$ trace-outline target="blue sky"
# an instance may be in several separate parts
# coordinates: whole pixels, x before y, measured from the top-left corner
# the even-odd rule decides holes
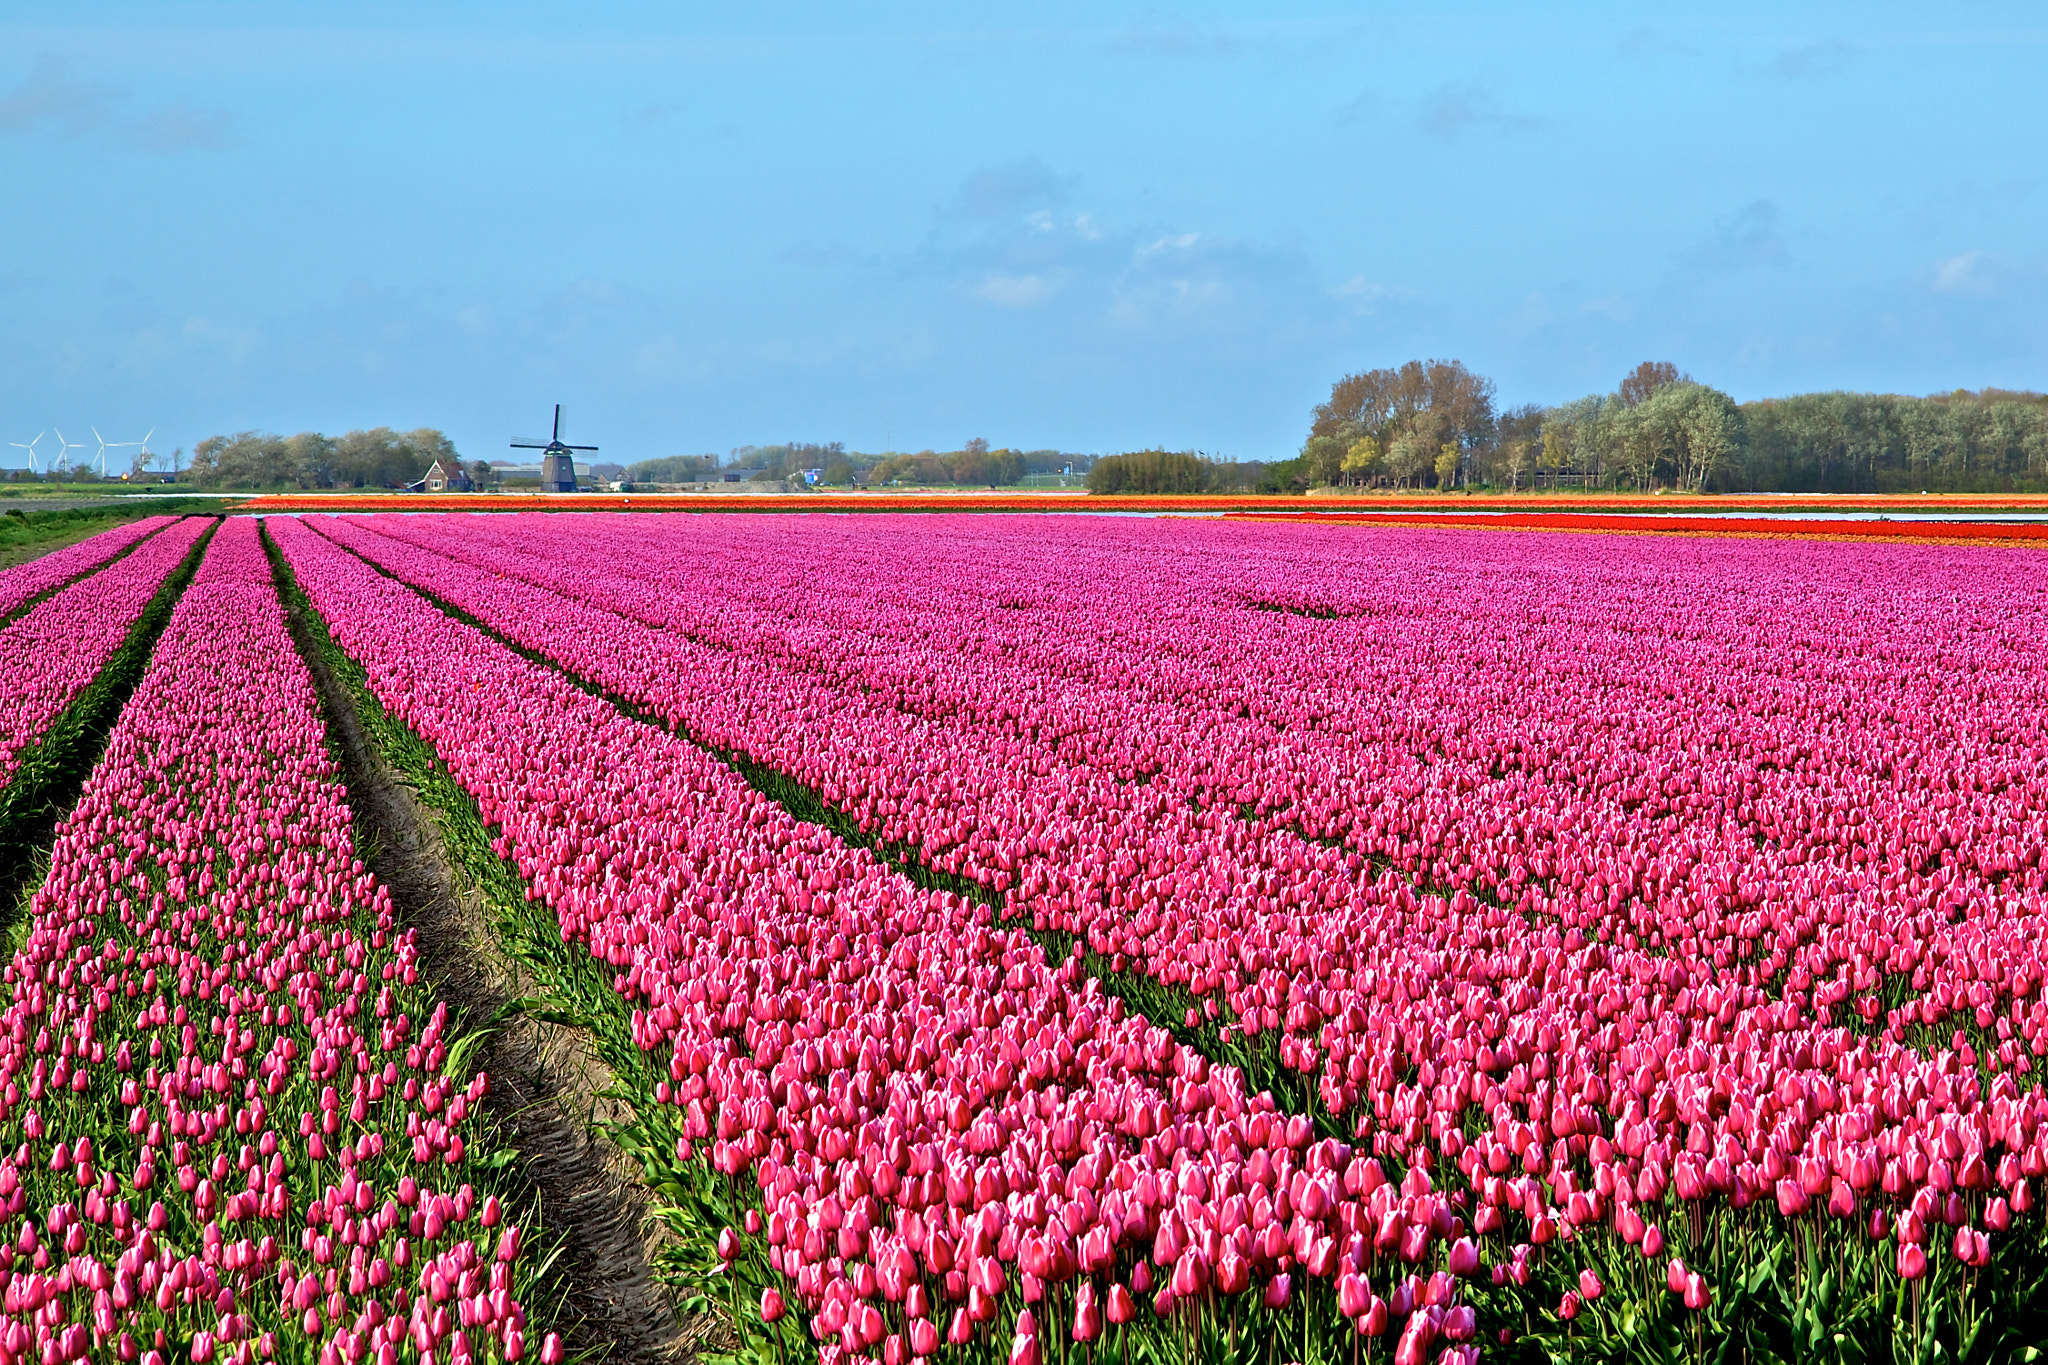
[[[2048,13],[2024,4],[1425,6],[804,5],[15,3],[0,18],[0,313],[0,428],[11,442],[52,426],[172,447],[220,430],[440,425],[468,455],[492,456],[564,402],[574,435],[623,460],[792,439],[841,440],[858,449],[954,448],[966,439],[1097,452],[1159,443],[1254,459],[1291,455],[1314,404],[1343,372],[1425,356],[1456,356],[1497,381],[1502,402],[1552,402],[1611,387],[1639,359],[1664,358],[1742,398],[1834,387],[1920,392],[1987,385],[2048,388],[2048,203],[2040,141],[2048,125]]]

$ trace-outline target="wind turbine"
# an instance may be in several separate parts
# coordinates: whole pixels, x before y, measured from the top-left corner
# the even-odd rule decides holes
[[[141,447],[141,456],[145,462],[149,453],[146,444],[149,436],[138,442],[106,442],[94,426],[93,433],[99,444],[98,460],[102,477],[108,477],[108,470],[106,456],[108,450],[132,447]],[[153,435],[152,427],[149,435]]]
[[[37,464],[36,446],[47,432],[41,432],[28,443],[9,442],[12,447],[23,449],[27,454],[30,473],[41,474]]]
[[[60,444],[57,460],[53,468],[60,469],[69,469],[68,450],[73,448],[80,449],[86,448],[85,443],[71,443],[66,440],[60,430],[53,429]]]

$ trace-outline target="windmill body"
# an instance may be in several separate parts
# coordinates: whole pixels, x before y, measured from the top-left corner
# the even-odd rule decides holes
[[[599,447],[588,445],[570,445],[561,441],[561,407],[558,403],[555,407],[553,434],[546,443],[511,441],[511,448],[542,450],[540,489],[544,492],[573,493],[577,491],[574,452],[581,451],[595,452]]]

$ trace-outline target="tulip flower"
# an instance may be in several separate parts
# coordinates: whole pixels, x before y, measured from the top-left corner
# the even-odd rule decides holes
[[[1347,1273],[1338,1278],[1337,1287],[1339,1310],[1344,1316],[1354,1318],[1362,1316],[1368,1307],[1372,1296],[1364,1278],[1354,1273]]]

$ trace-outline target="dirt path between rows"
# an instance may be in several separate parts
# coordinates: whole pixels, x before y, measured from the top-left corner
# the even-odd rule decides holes
[[[687,1360],[710,1323],[680,1324],[669,1296],[651,1272],[651,1253],[659,1242],[649,1230],[637,1166],[612,1144],[591,1132],[589,1118],[610,1108],[601,1097],[612,1076],[575,1031],[517,1016],[486,1043],[476,1061],[491,1077],[490,1103],[506,1124],[538,1196],[547,1229],[567,1235],[563,1260],[570,1292],[563,1330],[566,1345],[618,1365]],[[306,641],[298,614],[287,610],[296,644],[311,671],[341,756],[359,841],[371,843],[370,868],[387,887],[402,922],[415,929],[423,967],[439,992],[472,1028],[492,1018],[504,1003],[526,994],[520,972],[495,945],[480,909],[450,867],[431,816],[370,741],[347,688]]]

